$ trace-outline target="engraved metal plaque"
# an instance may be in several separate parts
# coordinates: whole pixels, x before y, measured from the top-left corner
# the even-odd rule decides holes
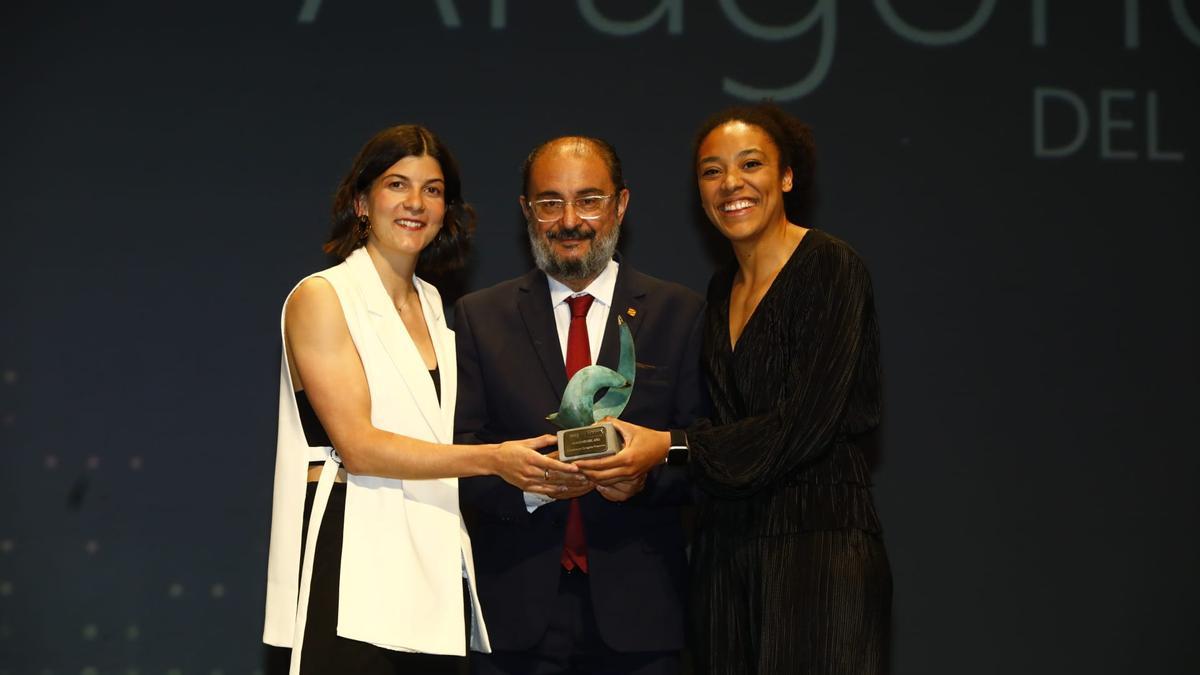
[[[562,461],[570,462],[582,459],[603,457],[614,454],[620,450],[622,446],[621,438],[611,423],[605,422],[597,425],[561,430],[557,432],[559,457]]]

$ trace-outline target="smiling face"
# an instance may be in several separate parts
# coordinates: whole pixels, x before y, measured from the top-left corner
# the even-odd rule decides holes
[[[445,181],[439,161],[427,155],[404,157],[385,170],[372,184],[369,190],[356,200],[356,215],[368,217],[370,224],[370,237],[367,243],[385,251],[417,255],[434,240],[442,226],[446,208],[444,193]]]
[[[521,206],[526,218],[529,237],[537,266],[548,275],[573,288],[578,285],[581,290],[604,269],[615,250],[628,198],[628,190],[617,192],[605,161],[588,143],[569,138],[553,144],[541,152],[530,167],[527,195],[521,197]],[[566,202],[561,218],[546,222],[539,221],[533,213],[531,202],[545,199],[559,199]],[[604,203],[597,217],[586,219],[580,217],[573,204],[575,200],[586,196],[613,196]]]
[[[787,226],[783,193],[792,190],[792,170],[781,165],[779,148],[762,128],[734,119],[715,128],[705,136],[699,146],[696,169],[700,196],[703,208],[710,220],[727,239],[736,242],[756,239],[772,228]]]

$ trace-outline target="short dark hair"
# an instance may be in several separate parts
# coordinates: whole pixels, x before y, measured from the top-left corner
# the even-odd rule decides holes
[[[706,136],[718,127],[732,121],[740,121],[761,128],[771,139],[780,153],[781,165],[792,170],[793,178],[791,191],[784,193],[785,212],[789,220],[798,224],[807,224],[814,201],[813,191],[816,159],[816,153],[811,128],[772,102],[762,102],[757,104],[734,106],[721,111],[708,118],[701,126],[695,137],[693,147],[693,168],[699,157],[699,149]]]
[[[440,274],[462,266],[476,222],[475,209],[463,200],[460,174],[457,163],[444,143],[431,131],[423,126],[409,124],[390,127],[377,133],[360,150],[336,191],[332,209],[332,229],[329,239],[324,245],[325,252],[343,260],[363,244],[359,231],[355,205],[358,198],[369,191],[374,181],[399,160],[411,156],[430,156],[438,162],[443,174],[446,209],[441,229],[435,239],[419,255],[416,270],[418,274]]]
[[[566,140],[572,140],[582,144],[589,144],[607,165],[613,185],[618,193],[627,187],[624,180],[620,159],[613,145],[602,139],[594,137],[579,135],[565,135],[549,139],[536,146],[527,156],[522,167],[522,194],[528,197],[531,168],[536,159],[552,145],[558,142]]]

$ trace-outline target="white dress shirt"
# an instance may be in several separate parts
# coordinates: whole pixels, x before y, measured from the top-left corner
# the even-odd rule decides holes
[[[597,362],[606,325],[609,318],[619,265],[615,260],[610,260],[605,268],[589,285],[579,292],[574,291],[559,281],[548,276],[549,292],[564,365],[565,369],[567,345],[571,316],[567,298],[585,294],[591,295],[595,298],[586,316],[591,364]],[[537,508],[554,500],[552,497],[535,493],[524,492],[526,509],[531,513]]]

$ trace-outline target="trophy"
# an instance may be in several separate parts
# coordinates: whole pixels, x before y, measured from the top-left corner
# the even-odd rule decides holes
[[[598,365],[589,365],[577,371],[565,388],[559,410],[545,418],[562,428],[557,432],[559,459],[566,462],[615,454],[622,446],[622,440],[611,423],[594,424],[597,419],[620,416],[627,404],[634,384],[636,366],[633,339],[628,326],[619,315],[617,319],[620,342],[620,355],[617,371]],[[607,389],[598,402],[595,397],[603,389]]]

